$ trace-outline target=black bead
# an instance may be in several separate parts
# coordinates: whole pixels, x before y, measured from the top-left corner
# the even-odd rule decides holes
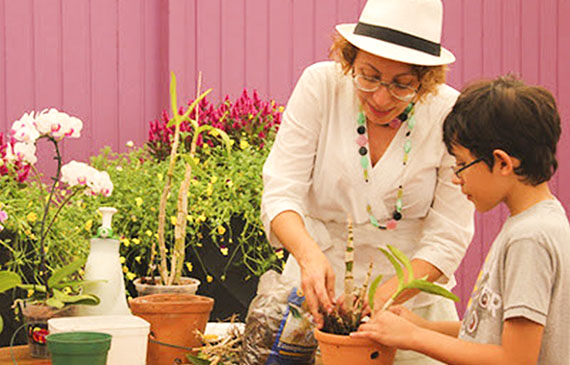
[[[402,112],[398,117],[398,118],[401,122],[405,122],[408,118],[408,114],[406,112]]]
[[[411,132],[412,131],[408,131],[406,134],[406,137],[410,136]]]
[[[359,152],[359,154],[363,156],[367,154],[367,148],[365,147],[360,147]]]
[[[375,359],[379,357],[379,353],[380,352],[377,351],[373,352],[370,356],[371,359]]]
[[[401,212],[395,211],[393,213],[393,219],[397,221],[401,220],[402,216]]]
[[[365,134],[366,130],[365,126],[359,126],[357,129],[358,134]]]

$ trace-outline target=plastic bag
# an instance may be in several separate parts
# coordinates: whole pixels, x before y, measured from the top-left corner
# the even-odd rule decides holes
[[[251,302],[246,319],[246,326],[242,346],[241,364],[249,365],[300,364],[313,364],[317,345],[313,335],[313,326],[309,320],[310,315],[304,304],[304,297],[301,290],[284,284],[281,280],[281,275],[274,271],[269,271],[260,278],[257,295]]]

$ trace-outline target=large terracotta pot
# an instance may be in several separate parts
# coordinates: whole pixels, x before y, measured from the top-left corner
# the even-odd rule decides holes
[[[186,359],[185,354],[190,353],[190,349],[201,346],[201,342],[196,330],[203,333],[215,301],[211,298],[187,294],[154,294],[135,298],[130,302],[132,314],[138,316],[150,322],[151,340],[148,345],[147,360],[147,365],[158,365],[171,364],[178,359],[185,363]]]
[[[389,348],[378,344],[368,339],[359,339],[348,336],[331,334],[315,329],[314,333],[320,347],[322,362],[325,365],[343,365],[349,363],[363,365],[392,365],[396,350],[395,348]]]

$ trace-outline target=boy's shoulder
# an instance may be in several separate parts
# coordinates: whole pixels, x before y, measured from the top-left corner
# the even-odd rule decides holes
[[[570,223],[563,206],[557,199],[543,201],[538,203],[519,214],[509,218],[505,224],[504,228],[508,233],[509,237],[508,241],[512,242],[521,239],[539,240],[544,243],[549,242],[553,243],[564,242],[570,242]]]

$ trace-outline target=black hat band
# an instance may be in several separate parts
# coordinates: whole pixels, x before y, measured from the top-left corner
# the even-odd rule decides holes
[[[441,53],[441,45],[419,37],[392,29],[360,22],[359,21],[354,30],[354,34],[364,36],[370,37],[413,49],[439,57]]]

